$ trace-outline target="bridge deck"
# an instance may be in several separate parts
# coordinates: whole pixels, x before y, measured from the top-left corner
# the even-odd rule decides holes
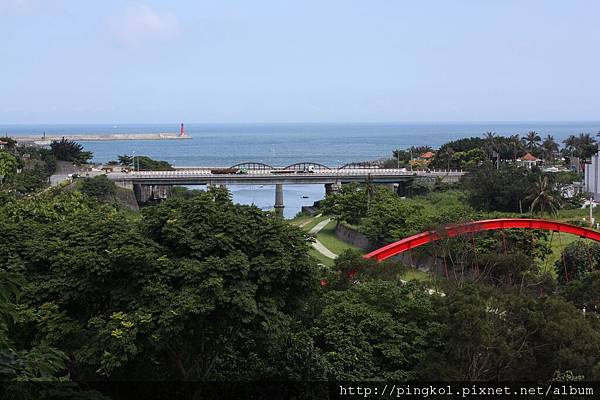
[[[244,173],[230,174],[213,174],[210,169],[178,169],[171,171],[140,171],[125,173],[107,173],[109,179],[119,181],[126,181],[139,184],[156,185],[182,185],[215,184],[219,185],[244,184],[321,184],[364,181],[369,178],[375,183],[393,183],[410,179],[414,177],[427,178],[440,178],[447,181],[456,181],[465,173],[461,171],[408,171],[396,169],[365,169],[317,170],[313,172],[275,173],[263,170],[250,170]]]

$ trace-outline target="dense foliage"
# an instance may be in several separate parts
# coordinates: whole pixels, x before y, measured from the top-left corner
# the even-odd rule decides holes
[[[92,157],[92,153],[87,151],[83,151],[83,146],[80,144],[71,140],[63,138],[59,141],[53,141],[50,145],[52,153],[57,160],[64,161],[72,162],[76,164],[82,164],[88,162]]]
[[[556,262],[555,266],[559,282],[563,284],[573,280],[579,280],[587,276],[600,268],[600,244],[595,242],[591,243],[584,241],[576,241],[566,246],[562,252],[561,256]]]
[[[436,341],[440,334],[441,326],[436,320],[433,299],[424,286],[414,283],[402,285],[397,281],[373,280],[360,285],[352,285],[346,290],[331,291],[324,296],[322,313],[319,317],[315,331],[315,339],[322,351],[324,360],[329,370],[329,378],[344,381],[363,381],[384,379],[401,381],[419,378],[418,369],[432,343]]]
[[[588,319],[575,307],[559,297],[547,297],[537,298],[530,295],[514,294],[485,287],[468,284],[440,299],[436,307],[440,311],[439,318],[443,330],[437,347],[431,347],[424,375],[429,379],[452,380],[549,380],[555,371],[572,370],[584,374],[586,378],[592,379],[600,373],[600,334],[597,329],[600,325],[597,318]]]
[[[140,217],[124,213],[110,206],[102,206],[76,194],[61,195],[57,199],[13,202],[1,210],[7,217],[0,221],[0,234],[5,245],[0,251],[0,269],[25,276],[18,324],[13,327],[12,337],[19,338],[19,346],[32,347],[45,344],[57,347],[69,356],[68,369],[73,379],[97,379],[102,376],[117,378],[198,380],[233,377],[246,371],[247,363],[263,360],[261,366],[256,365],[249,377],[258,378],[263,374],[274,374],[268,360],[289,339],[295,322],[295,314],[305,306],[302,302],[317,286],[315,265],[308,256],[304,234],[276,218],[270,218],[256,208],[233,205],[224,191],[216,190],[188,199],[178,199],[145,209]]]
[[[12,155],[6,151],[0,150],[0,185],[3,183],[5,178],[11,176],[15,174],[17,169],[17,159]]]
[[[600,380],[600,273],[600,248],[577,241],[567,246],[558,260],[552,257],[547,232],[512,230],[442,239],[409,255],[428,259],[431,276],[422,282],[406,282],[403,274],[411,269],[397,261],[374,262],[355,252],[344,252],[331,267],[321,267],[309,255],[310,237],[300,229],[253,206],[235,205],[225,189],[213,188],[207,192],[174,189],[172,198],[134,213],[100,201],[114,193],[115,186],[102,175],[70,186],[68,193],[50,189],[27,198],[0,197],[0,367],[1,380],[229,381],[234,380],[468,380],[547,380],[559,377]],[[408,199],[369,181],[345,186],[322,201],[322,211],[360,230],[375,244],[386,243],[425,230],[437,230],[446,224],[507,215],[511,211],[538,211],[530,204],[549,204],[576,175],[546,175],[540,171],[500,165],[485,160],[458,186],[450,187],[437,181],[413,182]],[[453,156],[478,150],[474,144],[490,144],[493,135],[485,139],[456,141]],[[43,175],[52,169],[51,158],[42,152],[29,155]],[[25,166],[21,152],[10,150],[19,167]],[[4,185],[14,185],[16,173]]]
[[[108,164],[117,164],[137,170],[141,171],[152,170],[157,170],[161,171],[168,170],[173,170],[174,168],[166,161],[155,160],[147,156],[139,155],[141,156],[134,156],[122,155],[118,157],[118,161],[113,161]]]
[[[77,192],[10,202],[0,210],[5,217],[0,222],[0,271],[7,276],[19,277],[21,282],[0,284],[3,315],[3,355],[14,354],[3,361],[24,357],[36,362],[33,370],[21,361],[8,378],[33,379],[113,380],[342,379],[352,380],[405,379],[550,379],[556,371],[571,371],[588,379],[597,378],[600,370],[600,326],[597,318],[584,318],[574,305],[555,295],[538,297],[537,291],[518,291],[524,284],[513,267],[531,265],[532,258],[519,259],[526,250],[511,252],[494,264],[493,278],[448,280],[433,292],[426,284],[404,284],[397,276],[404,268],[393,262],[379,265],[352,253],[340,258],[330,271],[319,271],[309,255],[307,237],[298,229],[253,207],[233,205],[226,190],[214,189],[208,192],[196,192],[145,208],[141,214],[123,212]],[[429,200],[442,210],[437,217],[421,198],[420,223],[417,217],[409,223],[424,224],[432,218],[461,218],[452,212],[455,193],[431,196]],[[495,250],[484,239],[477,246],[481,261]],[[571,281],[566,299],[590,305],[593,299],[573,298]],[[319,288],[318,281],[325,275],[331,284]],[[508,238],[508,243],[525,241],[517,236]],[[375,194],[369,207],[380,207]]]
[[[497,211],[525,213],[530,211],[541,213],[555,211],[560,207],[562,198],[560,191],[561,184],[556,182],[560,175],[544,174],[537,168],[530,169],[509,164],[505,164],[498,168],[488,163],[472,171],[463,178],[463,186],[466,191],[469,204],[477,209],[485,211]]]
[[[321,208],[324,213],[335,216],[338,220],[354,225],[358,225],[360,230],[374,243],[387,243],[436,226],[470,220],[475,217],[475,211],[470,207],[465,205],[464,195],[459,191],[448,190],[443,192],[431,192],[427,195],[404,199],[399,197],[391,190],[385,187],[372,185],[351,184],[343,186],[339,192],[329,195],[321,203]]]
[[[116,191],[116,186],[114,182],[109,180],[106,175],[101,175],[91,178],[82,178],[80,186],[80,190],[83,194],[100,199],[109,198],[115,195]]]
[[[31,194],[47,186],[50,175],[56,171],[57,162],[51,150],[29,146],[18,146],[9,138],[1,138],[0,140],[9,142],[5,150],[0,150],[0,205],[4,203],[6,198],[15,197]]]

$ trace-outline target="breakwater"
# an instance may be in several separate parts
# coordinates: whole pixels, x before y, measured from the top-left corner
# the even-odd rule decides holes
[[[128,133],[126,134],[105,134],[83,135],[57,135],[35,136],[21,136],[12,138],[20,144],[48,145],[53,141],[57,141],[64,138],[70,140],[79,142],[102,141],[134,141],[145,140],[149,141],[156,140],[184,140],[191,139],[191,136],[186,135],[182,136],[176,133]]]

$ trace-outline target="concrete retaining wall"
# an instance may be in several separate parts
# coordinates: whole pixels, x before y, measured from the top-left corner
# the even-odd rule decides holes
[[[371,249],[372,247],[369,240],[365,235],[350,227],[343,223],[338,222],[335,229],[335,234],[337,238],[345,242],[360,248],[367,250]]]
[[[367,251],[373,250],[378,247],[370,243],[369,239],[365,235],[353,228],[343,223],[336,224],[335,234],[337,238],[349,244],[363,249]],[[411,252],[406,252],[393,257],[391,258],[406,265],[414,267],[424,271],[429,271],[433,269],[436,273],[440,273],[443,267],[440,262],[426,256],[415,254],[411,254]]]

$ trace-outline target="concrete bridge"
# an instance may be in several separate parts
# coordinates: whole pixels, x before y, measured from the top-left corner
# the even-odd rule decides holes
[[[336,191],[342,184],[354,182],[364,182],[368,180],[376,184],[384,184],[393,185],[399,195],[406,195],[406,190],[408,183],[415,179],[427,179],[432,180],[439,179],[444,182],[456,182],[464,175],[463,171],[430,170],[426,171],[408,171],[404,169],[386,169],[369,166],[351,165],[336,169],[331,169],[320,164],[310,163],[299,163],[283,168],[277,168],[259,163],[246,163],[237,165],[227,169],[204,167],[179,168],[169,171],[152,171],[114,172],[108,173],[107,177],[122,187],[134,190],[138,202],[142,203],[152,200],[156,200],[168,197],[170,193],[170,188],[175,185],[199,185],[216,186],[239,185],[275,185],[275,209],[283,209],[283,185],[296,184],[324,184],[326,193]]]

